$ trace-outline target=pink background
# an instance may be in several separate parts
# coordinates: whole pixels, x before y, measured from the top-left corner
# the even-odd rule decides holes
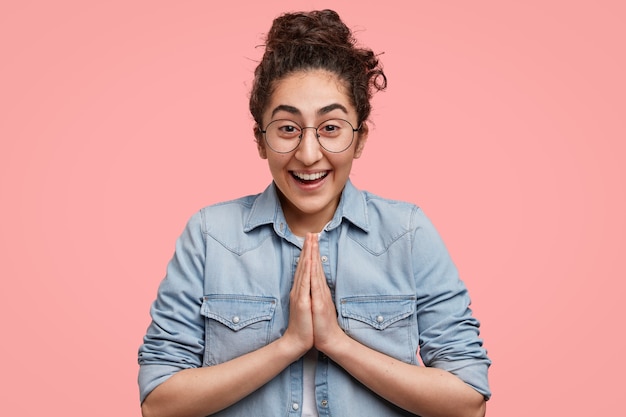
[[[493,364],[490,375],[494,396],[488,407],[488,416],[614,416],[623,408],[625,268],[623,258],[626,247],[626,52],[625,8],[622,1],[331,2],[282,0],[257,2],[159,1],[14,1],[0,5],[0,252],[2,271],[0,298],[2,381],[0,415],[139,416],[136,351],[149,320],[148,310],[180,232],[189,216],[203,205],[262,190],[271,179],[264,162],[256,156],[246,98],[263,35],[276,15],[286,10],[334,7],[357,32],[361,42],[380,52],[389,80],[389,90],[374,98],[373,127],[364,156],[354,166],[352,180],[361,188],[421,205],[442,234],[469,288]]]

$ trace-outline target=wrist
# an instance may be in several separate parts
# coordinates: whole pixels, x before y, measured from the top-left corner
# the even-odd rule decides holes
[[[312,346],[309,347],[302,343],[299,343],[296,341],[286,333],[283,336],[275,341],[276,347],[280,356],[284,358],[290,363],[294,362],[304,355]]]
[[[315,348],[337,362],[342,355],[346,354],[350,354],[352,347],[351,347],[353,343],[358,343],[351,338],[342,331],[334,336],[326,339],[326,341],[321,343],[316,343]]]

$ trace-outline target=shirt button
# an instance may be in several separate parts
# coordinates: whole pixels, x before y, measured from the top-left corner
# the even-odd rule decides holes
[[[297,403],[293,403],[292,405],[292,409],[296,411],[299,409],[299,404]]]
[[[238,324],[240,322],[240,318],[238,316],[234,316],[232,319],[232,321],[234,324]]]
[[[323,407],[327,407],[328,403],[329,402],[325,399],[321,401],[321,406]]]
[[[384,321],[384,317],[382,315],[378,315],[376,318],[376,320],[378,323],[382,323]]]
[[[328,261],[328,257],[326,256],[322,256],[321,259],[322,262],[325,263]]]

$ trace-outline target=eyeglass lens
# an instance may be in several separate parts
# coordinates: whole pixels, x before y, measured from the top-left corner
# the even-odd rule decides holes
[[[281,153],[291,152],[297,148],[304,134],[305,129],[315,129],[316,136],[321,146],[328,151],[336,153],[346,150],[351,144],[353,140],[355,130],[351,124],[347,121],[342,119],[332,119],[322,122],[317,128],[313,127],[302,127],[292,120],[284,119],[278,119],[269,123],[264,132],[267,143],[272,150]]]

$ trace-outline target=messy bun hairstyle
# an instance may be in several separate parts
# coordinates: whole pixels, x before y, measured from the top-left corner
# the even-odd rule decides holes
[[[262,59],[256,69],[249,102],[250,111],[258,126],[262,126],[262,116],[277,82],[294,72],[303,70],[322,69],[336,74],[345,84],[358,116],[358,125],[368,119],[371,109],[370,100],[374,91],[386,89],[387,81],[377,57],[371,49],[358,47],[350,29],[344,24],[337,13],[331,10],[322,10],[309,12],[287,13],[276,18],[266,38],[265,51]]]

